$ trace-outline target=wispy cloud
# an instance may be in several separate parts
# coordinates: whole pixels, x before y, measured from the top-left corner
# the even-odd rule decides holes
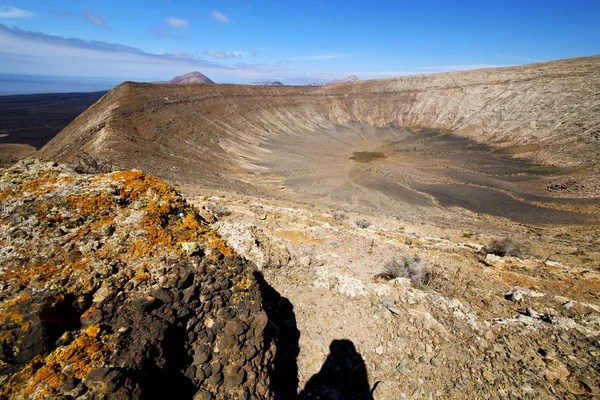
[[[6,6],[0,6],[0,18],[6,19],[23,18],[28,18],[35,17],[37,14],[33,12],[26,10],[14,7]]]
[[[351,55],[347,54],[331,53],[324,53],[326,54],[317,55],[301,56],[288,58],[291,60],[325,60],[338,59],[350,57]]]
[[[172,17],[168,17],[166,18],[165,19],[166,23],[173,28],[185,30],[189,30],[189,21],[183,19]]]
[[[203,53],[207,55],[217,59],[226,59],[230,58],[243,57],[244,53],[236,51],[229,51],[215,50],[209,49]]]
[[[104,29],[109,29],[109,27],[105,20],[100,13],[96,10],[88,10],[83,13],[83,15],[84,19],[97,26]]]
[[[212,16],[216,21],[224,23],[230,23],[231,21],[230,17],[224,14],[219,11],[215,10],[212,11]]]

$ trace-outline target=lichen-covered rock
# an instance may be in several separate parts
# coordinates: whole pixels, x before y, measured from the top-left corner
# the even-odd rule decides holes
[[[288,265],[292,258],[288,250],[282,245],[267,237],[261,230],[250,224],[239,224],[226,221],[219,221],[213,225],[216,230],[223,239],[238,253],[250,260],[254,262],[259,269],[268,268],[280,268]]]
[[[227,247],[174,189],[161,180],[134,170],[101,175],[78,175],[65,167],[27,159],[4,172],[0,189],[0,398],[56,398],[66,396],[86,398],[159,398],[169,396],[180,398],[270,398],[268,366],[275,355],[253,267]]]

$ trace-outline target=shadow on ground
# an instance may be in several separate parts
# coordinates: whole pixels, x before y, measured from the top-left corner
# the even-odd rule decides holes
[[[274,362],[270,369],[270,387],[275,399],[282,400],[295,399],[297,394],[298,378],[297,357],[299,353],[299,343],[300,333],[297,328],[293,306],[289,300],[281,295],[271,286],[265,280],[261,272],[256,272],[255,276],[260,288],[263,308],[267,314],[272,335],[277,349]]]
[[[339,400],[373,400],[368,381],[368,376],[365,364],[361,356],[356,350],[352,341],[344,339],[345,340],[334,340],[330,345],[330,352],[320,372],[311,377],[304,389],[298,396],[300,400],[316,399]]]
[[[326,400],[373,400],[369,384],[366,366],[361,355],[357,351],[352,341],[346,339],[333,341],[330,345],[330,353],[319,372],[311,377],[302,391],[298,395],[298,372],[297,359],[299,352],[299,343],[300,333],[297,328],[295,316],[292,303],[267,283],[260,272],[256,272],[256,278],[260,286],[263,308],[267,314],[277,350],[274,362],[270,370],[270,388],[275,399],[282,400],[296,399],[303,400],[321,399]]]

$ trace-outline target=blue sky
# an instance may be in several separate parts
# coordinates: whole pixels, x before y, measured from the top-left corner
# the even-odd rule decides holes
[[[202,1],[172,0],[119,1],[67,0],[42,1],[38,0],[0,0],[0,73],[97,77],[115,80],[165,80],[196,69],[219,83],[248,83],[267,80],[279,80],[290,84],[328,81],[353,74],[365,79],[520,64],[598,54],[600,49],[600,1],[507,0],[501,1],[327,1],[323,0],[269,1],[237,0]]]

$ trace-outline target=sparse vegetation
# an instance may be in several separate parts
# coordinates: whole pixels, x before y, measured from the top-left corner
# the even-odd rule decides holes
[[[208,203],[204,205],[205,209],[213,214],[218,218],[219,218],[231,215],[232,213],[230,209],[224,206],[221,206],[215,203]]]
[[[336,221],[344,221],[348,219],[348,218],[345,214],[341,213],[335,213],[334,212],[333,217]]]
[[[492,254],[503,257],[506,256],[516,257],[520,258],[526,253],[526,249],[524,245],[517,242],[510,238],[507,237],[500,240],[495,239],[490,242],[489,246],[485,246],[485,253]]]
[[[421,258],[417,255],[403,255],[401,259],[395,259],[385,264],[383,273],[379,275],[382,279],[391,280],[401,277],[410,279],[415,284],[421,286],[428,286],[432,285],[439,275],[436,268],[434,268],[421,262]]]
[[[367,220],[361,219],[362,220],[357,220],[356,223],[357,227],[361,228],[362,229],[366,229],[372,225],[372,223],[371,222]]]
[[[76,172],[82,174],[93,174],[108,173],[118,170],[107,158],[85,152],[81,151],[77,156],[77,161],[71,164],[72,169]]]
[[[462,235],[464,238],[471,239],[473,238],[473,234],[469,233],[463,233]]]

